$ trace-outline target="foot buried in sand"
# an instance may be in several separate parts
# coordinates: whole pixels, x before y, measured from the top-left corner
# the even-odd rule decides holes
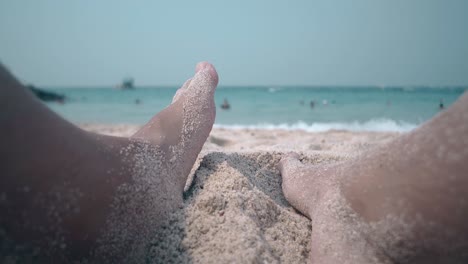
[[[412,132],[402,135],[385,145],[369,150],[354,158],[334,164],[306,165],[301,162],[297,154],[291,153],[284,155],[278,166],[282,175],[282,186],[286,199],[299,211],[312,220],[312,232],[310,257],[311,263],[468,263],[468,257],[468,193],[465,188],[468,184],[468,139],[468,93],[466,93],[452,107]]]
[[[282,186],[286,199],[300,212],[312,220],[312,239],[310,255],[309,256],[312,263],[379,263],[381,262],[374,253],[374,248],[367,243],[366,239],[359,231],[358,227],[360,223],[359,217],[356,214],[349,206],[340,191],[340,182],[336,173],[338,168],[328,165],[322,165],[308,166],[301,163],[299,156],[295,153],[289,153],[283,157],[279,164],[281,174],[283,178]]]
[[[214,94],[218,81],[218,76],[212,64],[202,62],[197,65],[195,75],[178,90],[170,105],[152,118],[149,122],[130,138],[112,137],[85,132],[63,120],[22,90],[25,90],[7,71],[2,72],[2,82],[7,83],[5,90],[20,99],[20,103],[37,112],[37,120],[28,125],[40,135],[59,135],[56,141],[47,140],[44,144],[33,142],[37,149],[50,149],[50,161],[41,166],[18,168],[17,164],[1,164],[8,173],[6,177],[2,177],[1,188],[2,199],[0,205],[4,214],[1,220],[2,227],[6,227],[0,234],[3,241],[10,241],[12,246],[3,246],[2,256],[30,254],[32,259],[39,260],[54,259],[61,261],[86,257],[92,261],[138,263],[144,262],[145,252],[158,227],[182,206],[182,193],[188,175],[212,128],[215,118]],[[41,159],[33,154],[23,157],[25,164],[35,164]],[[15,140],[20,141],[17,136],[6,134],[12,142],[5,147],[14,149]],[[21,212],[15,208],[24,208]],[[35,175],[40,182],[30,175]],[[15,253],[19,247],[22,251]],[[12,109],[16,114],[18,109]]]

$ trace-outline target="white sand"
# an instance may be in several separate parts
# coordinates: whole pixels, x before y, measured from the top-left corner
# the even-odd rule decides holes
[[[338,131],[319,133],[310,133],[302,131],[260,130],[236,130],[214,129],[204,147],[186,187],[184,207],[181,214],[176,215],[170,225],[159,232],[151,246],[150,262],[239,263],[305,263],[308,257],[311,229],[311,222],[291,207],[284,198],[281,189],[281,177],[276,166],[283,152],[295,151],[300,153],[303,161],[311,164],[326,163],[349,158],[370,147],[384,143],[395,137],[396,133],[361,133]],[[83,124],[81,128],[100,133],[117,136],[129,136],[138,130],[138,126],[124,125],[103,125]]]

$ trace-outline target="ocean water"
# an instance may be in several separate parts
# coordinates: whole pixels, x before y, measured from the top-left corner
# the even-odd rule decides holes
[[[215,96],[217,111],[215,126],[232,128],[299,129],[310,131],[326,131],[332,129],[341,129],[355,131],[408,131],[423,123],[441,111],[438,104],[442,101],[445,108],[449,106],[468,89],[464,87],[447,87],[439,88],[417,87],[301,87],[218,87]],[[177,87],[148,87],[131,90],[120,90],[102,87],[104,88],[59,88],[47,89],[65,95],[67,99],[65,104],[49,103],[50,108],[69,120],[76,123],[141,124],[145,123],[155,114],[170,104]],[[229,101],[231,107],[228,111],[219,108],[225,98]],[[141,101],[137,105],[136,100]]]

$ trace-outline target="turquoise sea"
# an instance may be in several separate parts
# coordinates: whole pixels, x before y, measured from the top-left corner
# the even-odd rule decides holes
[[[264,128],[303,129],[309,131],[325,131],[331,129],[344,129],[354,131],[408,131],[429,119],[441,111],[440,106],[441,101],[445,108],[451,105],[468,87],[443,87],[439,88],[421,87],[298,87],[265,86],[267,87],[218,87],[215,96],[217,111],[215,126],[237,128]],[[77,123],[142,124],[170,103],[177,87],[138,87],[133,90],[123,90],[104,87],[100,88],[53,88],[47,89],[67,96],[66,104],[48,103],[51,108],[70,121]],[[219,108],[226,97],[232,107],[227,111]]]

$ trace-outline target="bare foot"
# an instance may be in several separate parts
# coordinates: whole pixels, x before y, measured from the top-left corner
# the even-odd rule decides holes
[[[23,168],[6,164],[7,177],[2,178],[0,208],[4,213],[0,222],[15,246],[22,244],[27,245],[35,255],[60,260],[90,256],[106,262],[143,262],[145,251],[155,231],[170,215],[181,207],[183,189],[188,175],[212,128],[215,117],[214,92],[218,82],[218,76],[213,66],[205,62],[197,64],[195,75],[178,90],[171,104],[155,116],[131,138],[110,137],[85,132],[60,119],[37,105],[39,116],[43,115],[48,125],[47,129],[61,137],[45,146],[37,142],[34,149],[49,150],[48,158],[32,156]],[[28,149],[25,153],[33,152]]]
[[[412,132],[402,135],[386,145],[369,150],[354,158],[337,164],[309,166],[303,165],[296,154],[285,155],[279,165],[283,179],[283,189],[286,199],[297,209],[312,220],[312,238],[310,259],[314,263],[467,263],[468,259],[468,193],[465,188],[468,184],[468,114],[468,93],[466,93],[449,108]]]
[[[302,164],[297,153],[289,153],[282,158],[279,167],[283,179],[282,184],[283,191],[288,202],[303,214],[312,220],[312,237],[310,257],[310,263],[384,263],[388,261],[373,245],[369,244],[365,236],[361,231],[363,223],[357,214],[349,207],[348,203],[342,194],[340,188],[343,164],[310,166]]]
[[[468,183],[467,170],[468,153],[464,141],[455,141],[445,135],[446,128],[452,128],[458,139],[466,138],[468,127],[459,125],[465,123],[468,116],[463,114],[468,106],[468,95],[465,95],[451,110],[435,118],[430,122],[410,133],[403,135],[386,145],[369,151],[353,159],[334,164],[320,165],[305,165],[301,163],[297,154],[291,153],[284,156],[279,165],[283,179],[282,186],[286,199],[298,210],[312,220],[312,230],[310,259],[312,263],[465,263],[468,259],[468,226],[466,222],[468,211],[466,187]],[[450,155],[439,156],[440,149],[451,149]]]

